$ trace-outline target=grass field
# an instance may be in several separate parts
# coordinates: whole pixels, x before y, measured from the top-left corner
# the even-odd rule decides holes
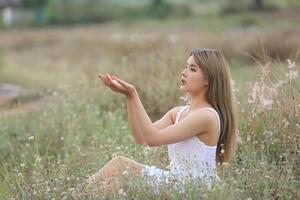
[[[154,123],[166,112],[173,107],[186,104],[180,98],[183,94],[179,92],[181,72],[191,50],[200,47],[215,47],[220,49],[230,62],[230,66],[237,102],[238,125],[241,139],[236,152],[235,158],[229,170],[219,172],[223,183],[215,186],[211,191],[194,183],[189,184],[187,194],[180,194],[167,187],[161,195],[155,196],[144,184],[132,183],[113,198],[120,199],[294,199],[300,199],[299,186],[300,172],[299,168],[300,100],[300,82],[297,75],[299,68],[299,59],[296,54],[296,49],[300,46],[298,18],[284,18],[278,17],[246,14],[238,16],[227,16],[222,19],[208,15],[200,19],[168,20],[160,22],[153,20],[105,24],[99,25],[95,24],[64,27],[60,26],[51,27],[14,29],[0,32],[0,83],[8,83],[21,86],[25,93],[0,106],[0,199],[70,199],[72,191],[116,155],[123,155],[141,163],[165,168],[168,163],[166,146],[152,148],[135,144],[128,122],[125,97],[112,92],[103,86],[97,76],[101,72],[112,73],[135,85],[145,108]],[[286,61],[290,56],[291,62]]]

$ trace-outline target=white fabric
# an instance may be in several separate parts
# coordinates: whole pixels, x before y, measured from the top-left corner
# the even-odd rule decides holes
[[[167,168],[170,170],[164,170],[160,169],[155,166],[151,166],[145,165],[145,168],[141,171],[141,175],[152,177],[148,182],[148,183],[156,185],[157,192],[159,192],[159,186],[170,181],[174,180],[180,183],[184,183],[184,180],[188,179],[190,180],[199,178],[202,180],[210,187],[213,181],[215,180],[219,181],[220,179],[216,172],[216,151],[217,145],[211,146],[207,145],[200,140],[196,135],[192,137],[184,140],[177,143],[169,144],[167,145],[168,149],[168,154],[170,162]],[[176,115],[175,123],[178,123],[181,115],[184,110],[190,106],[184,106]],[[218,113],[212,108],[201,108],[203,109],[207,109],[212,111],[216,114],[218,123],[218,130],[220,133],[220,121]],[[179,189],[184,193],[183,184],[180,184],[181,187]]]

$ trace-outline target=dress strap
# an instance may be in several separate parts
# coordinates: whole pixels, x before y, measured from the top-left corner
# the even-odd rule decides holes
[[[185,106],[182,108],[181,109],[178,113],[177,111],[176,118],[175,122],[177,123],[182,113],[185,109],[189,107],[190,106]]]

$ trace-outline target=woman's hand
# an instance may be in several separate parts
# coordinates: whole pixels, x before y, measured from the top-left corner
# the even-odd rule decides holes
[[[131,97],[136,91],[135,87],[132,85],[124,81],[113,75],[105,74],[99,74],[98,76],[100,77],[104,84],[110,88],[112,90],[116,92],[121,93],[128,97]]]

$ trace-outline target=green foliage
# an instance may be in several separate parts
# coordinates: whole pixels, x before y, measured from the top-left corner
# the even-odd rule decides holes
[[[49,1],[47,0],[25,0],[21,1],[21,6],[28,8],[37,8],[42,7]]]
[[[241,12],[244,11],[248,10],[253,7],[254,1],[252,0],[223,0],[222,3],[222,12],[227,13]]]
[[[100,0],[95,1],[93,0],[82,1],[78,0],[62,0],[64,1],[58,0],[54,0],[52,1],[48,1],[45,6],[46,20],[49,23],[64,23],[87,22],[101,22],[114,19],[118,16],[118,7],[113,7],[108,1]]]
[[[226,14],[227,13],[232,13],[248,11],[272,11],[277,10],[281,7],[283,6],[277,4],[279,3],[277,1],[253,0],[222,0],[221,7],[221,12]]]
[[[89,22],[102,22],[110,20],[127,18],[132,19],[139,17],[146,18],[144,17],[164,18],[168,16],[186,17],[191,15],[191,13],[188,5],[183,4],[181,5],[173,5],[165,1],[154,1],[150,4],[146,6],[130,6],[119,6],[110,2],[102,0],[91,0],[83,1],[77,0],[73,1],[67,0],[59,1],[61,0],[55,0],[51,1],[48,1],[45,6],[46,23],[66,23]]]
[[[154,17],[163,18],[161,17],[166,17],[171,10],[172,5],[169,3],[163,0],[153,0],[151,4],[149,6],[147,10],[148,15]]]

